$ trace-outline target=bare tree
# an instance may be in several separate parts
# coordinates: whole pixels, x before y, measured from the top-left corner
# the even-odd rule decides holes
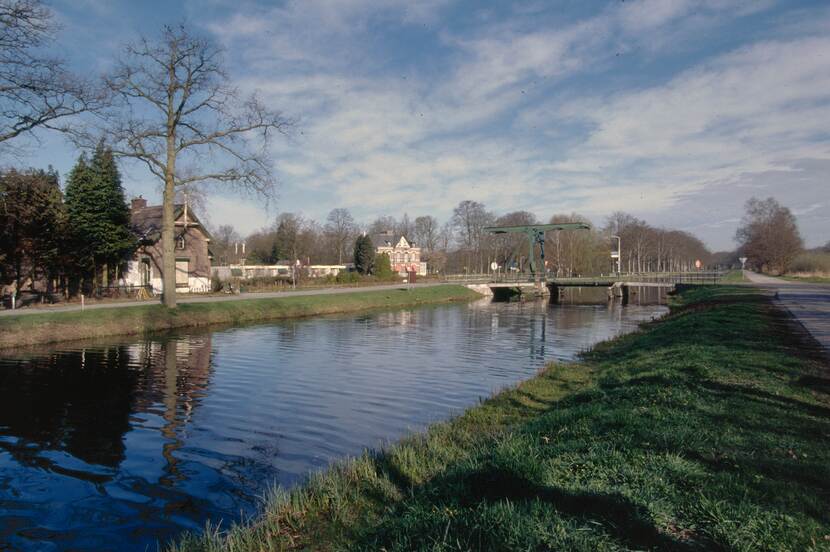
[[[68,118],[102,106],[105,96],[92,85],[70,74],[62,60],[44,55],[41,49],[53,41],[57,28],[53,21],[51,12],[38,0],[0,0],[0,145],[40,127],[69,132]]]
[[[338,264],[342,264],[344,256],[348,247],[357,231],[357,229],[352,216],[348,210],[344,208],[336,208],[331,211],[328,216],[325,231],[330,238],[336,250],[338,260]]]
[[[393,232],[398,228],[398,224],[395,218],[391,216],[383,216],[378,218],[369,225],[366,232],[371,235],[376,234],[380,234],[387,231],[391,231]]]
[[[395,233],[399,236],[404,236],[409,240],[413,239],[414,230],[415,230],[414,226],[407,213],[406,212],[398,223],[395,228]]]
[[[484,205],[476,201],[466,200],[459,203],[453,211],[452,223],[461,244],[467,251],[467,268],[483,272],[483,264],[482,251],[486,237],[483,229],[494,222],[494,215],[486,210]]]
[[[797,254],[801,252],[803,244],[795,218],[789,209],[779,204],[773,197],[763,200],[752,198],[747,201],[745,208],[746,212],[736,233],[736,238],[745,254],[760,270],[784,273]]]
[[[211,248],[216,260],[220,265],[226,265],[238,261],[237,257],[238,255],[235,251],[235,245],[241,241],[241,237],[232,225],[221,225],[212,232],[213,239],[211,243]]]
[[[439,224],[437,218],[427,215],[417,217],[414,222],[414,237],[418,245],[423,248],[425,252],[430,253],[435,249],[438,242],[439,230]]]
[[[171,27],[167,26],[157,40],[142,39],[126,48],[114,71],[106,80],[107,86],[121,101],[100,129],[115,154],[142,162],[150,172],[163,182],[162,250],[163,254],[163,303],[169,307],[175,307],[174,205],[176,189],[198,183],[220,183],[267,195],[271,193],[274,184],[271,165],[267,156],[268,143],[274,132],[285,133],[291,123],[279,113],[266,108],[254,94],[244,99],[230,83],[223,67],[222,52],[210,40],[192,35],[183,26]]]
[[[527,238],[524,234],[514,233],[498,234],[490,237],[490,253],[498,264],[505,265],[512,260],[526,258],[528,253]],[[497,226],[521,226],[530,225],[538,223],[537,217],[534,214],[527,211],[514,211],[501,216],[496,219],[494,225]]]

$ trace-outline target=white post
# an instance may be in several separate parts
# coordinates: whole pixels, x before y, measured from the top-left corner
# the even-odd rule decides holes
[[[82,310],[86,309],[85,308],[85,299],[84,294],[81,294],[81,302]]]
[[[12,310],[15,310],[16,306],[16,294],[12,294],[11,298],[12,304]]]

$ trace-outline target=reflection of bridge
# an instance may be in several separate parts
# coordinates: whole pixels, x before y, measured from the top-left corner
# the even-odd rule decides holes
[[[468,287],[486,295],[506,296],[521,295],[540,296],[553,295],[555,299],[568,287],[607,287],[609,299],[619,298],[627,304],[631,288],[655,288],[671,290],[678,284],[688,284],[709,285],[719,283],[724,274],[723,272],[699,272],[633,274],[564,278],[548,277],[543,281],[534,281],[533,276],[523,275],[468,275],[448,278],[448,280],[464,284]]]

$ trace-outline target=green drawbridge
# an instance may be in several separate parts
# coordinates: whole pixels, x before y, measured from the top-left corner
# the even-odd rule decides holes
[[[513,233],[526,235],[528,240],[529,254],[529,269],[535,281],[539,281],[545,270],[545,254],[544,249],[545,237],[545,233],[550,231],[573,230],[588,230],[592,228],[589,224],[580,222],[575,223],[543,224],[515,226],[493,227],[486,227],[483,231],[495,234],[506,234]],[[537,243],[540,247],[540,263],[538,266],[541,270],[537,270],[536,251],[536,247]]]

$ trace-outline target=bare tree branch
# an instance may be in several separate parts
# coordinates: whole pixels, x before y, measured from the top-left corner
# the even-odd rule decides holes
[[[52,41],[56,31],[50,11],[37,0],[0,0],[0,144],[42,127],[65,132],[73,130],[68,119],[79,114],[102,107],[106,101],[106,94],[91,82],[78,78],[67,71],[62,60],[44,55],[40,49]]]

